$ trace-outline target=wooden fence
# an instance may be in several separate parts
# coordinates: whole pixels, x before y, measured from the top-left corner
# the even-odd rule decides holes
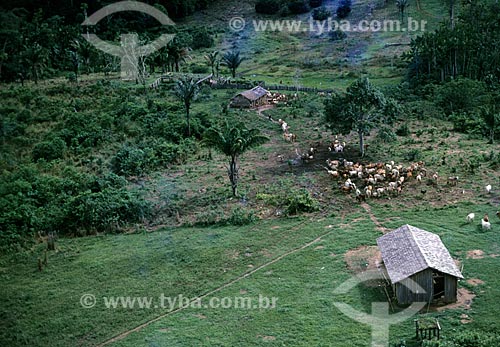
[[[205,75],[187,74],[173,73],[171,74],[162,76],[150,85],[150,88],[155,89],[159,87],[161,83],[174,81],[182,77],[189,77],[198,80],[197,84],[205,83],[213,89],[237,89],[241,90],[250,89],[258,85],[260,85],[267,90],[272,91],[285,91],[300,92],[323,93],[332,93],[333,89],[321,89],[314,87],[291,86],[279,84],[277,85],[267,85],[264,83],[258,83],[254,81],[250,81],[247,83],[224,81],[222,82],[218,81],[213,83],[211,79],[214,76],[211,74],[207,76]]]

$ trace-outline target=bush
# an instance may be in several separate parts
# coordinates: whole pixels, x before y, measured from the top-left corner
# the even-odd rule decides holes
[[[485,82],[471,80],[465,78],[461,78],[446,83],[435,88],[435,95],[436,103],[443,108],[446,115],[450,115],[454,112],[470,111],[477,107],[482,105],[484,101],[484,97],[487,93]]]
[[[314,20],[322,21],[326,20],[331,16],[331,12],[329,11],[324,7],[319,7],[321,8],[317,8],[313,11],[312,16]]]
[[[403,124],[396,130],[396,134],[399,136],[405,137],[410,135],[411,133],[409,128],[407,124]]]
[[[465,331],[467,332],[462,332],[453,336],[452,341],[444,343],[442,347],[496,347],[500,345],[500,336],[498,335],[483,332],[473,331]]]
[[[255,5],[255,9],[257,13],[266,14],[277,14],[280,9],[282,5],[282,1],[278,0],[257,0],[256,4]]]
[[[195,49],[204,48],[208,48],[213,47],[215,43],[214,39],[212,35],[207,29],[206,27],[198,26],[196,26],[190,33],[192,37],[192,41],[191,48]]]
[[[350,14],[352,5],[351,0],[342,0],[339,5],[336,12],[337,16],[342,19],[347,17]]]
[[[317,200],[315,200],[307,190],[303,189],[299,191],[291,192],[286,201],[286,210],[287,214],[292,215],[298,214],[303,212],[307,213],[317,211],[319,207]]]
[[[347,35],[344,31],[340,30],[334,30],[330,32],[329,35],[331,41],[339,41],[344,39],[348,36]]]
[[[197,65],[197,64],[191,67],[191,72],[195,74],[207,74],[209,71],[209,67],[204,65]]]
[[[116,189],[104,189],[103,191],[97,192],[84,192],[68,202],[68,208],[67,225],[70,229],[77,230],[82,234],[86,234],[98,232],[116,232],[124,225],[130,223],[139,223],[151,213],[151,207],[149,203],[126,189],[114,190]]]
[[[450,115],[448,119],[453,123],[454,130],[458,132],[467,133],[475,135],[481,135],[483,131],[484,124],[481,118],[477,113],[473,112],[455,112]]]
[[[309,5],[311,8],[315,8],[319,7],[323,4],[323,0],[309,0]]]
[[[288,7],[289,11],[293,14],[301,14],[306,13],[310,11],[310,8],[306,0],[293,0],[292,1],[288,3]]]
[[[50,141],[45,141],[38,144],[33,148],[32,155],[34,161],[39,161],[37,160],[43,159],[47,161],[50,161],[58,159],[62,159],[66,150],[66,144],[61,138],[57,137]]]
[[[404,155],[405,159],[406,160],[410,162],[417,161],[421,158],[421,152],[419,149],[415,148],[410,150]]]
[[[150,158],[148,154],[150,154],[132,145],[127,144],[122,147],[112,159],[112,168],[113,172],[119,175],[132,176],[137,176],[142,175],[145,171],[149,164]]]
[[[11,250],[16,250],[30,245],[38,234],[44,235],[50,232],[56,232],[60,234],[74,234],[76,230],[91,231],[111,231],[128,223],[137,222],[150,214],[150,205],[135,194],[126,190],[126,180],[112,173],[101,177],[80,173],[74,169],[66,168],[56,175],[39,172],[35,165],[20,166],[16,171],[3,174],[0,178],[0,231],[0,249]]]
[[[257,218],[253,212],[254,211],[246,211],[240,207],[237,208],[233,210],[231,215],[227,220],[227,224],[237,226],[241,226],[251,224],[255,222]]]
[[[377,139],[384,143],[389,143],[394,142],[397,140],[397,136],[396,135],[392,129],[388,127],[384,127],[380,128],[377,135]]]

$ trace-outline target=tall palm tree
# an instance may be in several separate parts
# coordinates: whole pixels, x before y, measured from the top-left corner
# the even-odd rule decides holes
[[[94,56],[95,52],[94,48],[88,41],[84,40],[74,40],[72,44],[72,50],[77,53],[82,62],[85,66],[85,71],[88,75],[91,72],[92,68],[92,63],[91,61]]]
[[[180,64],[185,61],[189,56],[189,47],[183,47],[182,43],[175,40],[172,40],[167,47],[168,61],[171,67],[171,71],[180,72]]]
[[[222,58],[222,64],[226,66],[231,70],[232,76],[234,79],[236,76],[236,71],[241,64],[244,59],[244,58],[240,57],[240,52],[238,51],[231,51],[226,53],[225,53],[223,57]]]
[[[43,47],[40,44],[36,43],[28,47],[26,47],[23,53],[24,58],[23,60],[29,65],[35,84],[37,84],[39,76],[45,67],[49,57],[49,53],[47,49]]]
[[[409,0],[396,0],[396,5],[401,15],[401,20],[404,21],[404,14],[406,10],[409,5]]]
[[[216,67],[217,67],[219,51],[215,51],[206,55],[205,56],[206,62],[207,60],[207,65],[211,67],[211,69],[213,77],[216,77]]]
[[[496,103],[494,103],[489,105],[481,107],[479,111],[482,118],[489,132],[489,140],[491,144],[495,144],[495,134],[500,128],[500,111]]]
[[[188,128],[188,136],[191,136],[190,119],[190,109],[192,102],[196,100],[199,92],[199,87],[197,83],[192,79],[183,78],[177,81],[175,89],[175,94],[180,101],[183,102],[185,109]]]
[[[227,169],[228,176],[231,183],[233,197],[237,195],[237,189],[239,178],[238,160],[241,155],[250,149],[260,146],[269,140],[268,138],[260,134],[259,129],[247,129],[243,123],[238,123],[234,125],[230,125],[227,120],[223,127],[219,128],[212,127],[205,132],[203,139],[203,144],[218,151],[229,157],[229,165]]]

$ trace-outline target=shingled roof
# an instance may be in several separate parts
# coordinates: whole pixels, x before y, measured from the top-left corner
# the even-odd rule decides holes
[[[434,269],[446,274],[460,278],[464,278],[438,235],[426,231],[409,225],[404,225],[399,228],[377,239],[377,243],[381,252],[383,260],[392,284],[399,282],[415,274],[428,268]]]
[[[251,101],[255,101],[267,95],[268,91],[260,86],[257,86],[250,90],[246,91],[245,91],[239,94],[240,95],[244,96],[247,99]]]

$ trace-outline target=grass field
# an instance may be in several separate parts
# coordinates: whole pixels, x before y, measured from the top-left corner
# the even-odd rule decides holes
[[[2,338],[11,345],[91,346],[168,312],[160,309],[106,309],[102,297],[117,296],[159,297],[161,293],[173,297],[181,294],[185,297],[192,298],[205,294],[275,259],[279,260],[233,283],[213,295],[219,297],[255,297],[259,295],[278,298],[276,309],[253,310],[189,308],[165,317],[113,344],[117,346],[275,345],[318,346],[338,345],[369,346],[370,333],[368,328],[342,315],[333,305],[333,301],[342,301],[368,313],[372,301],[386,301],[384,291],[359,285],[347,295],[336,298],[332,291],[353,274],[346,268],[344,257],[346,251],[373,244],[381,234],[364,210],[358,208],[347,215],[324,216],[320,215],[286,220],[264,221],[246,227],[165,229],[154,233],[59,240],[57,252],[50,254],[46,270],[40,274],[36,269],[36,260],[43,246],[26,253],[2,258],[2,292],[5,330]],[[462,262],[465,279],[459,284],[477,295],[468,309],[460,308],[427,314],[440,319],[444,336],[463,329],[498,331],[496,302],[500,299],[497,275],[499,246],[496,232],[482,232],[474,225],[463,225],[463,216],[472,209],[488,210],[489,206],[460,203],[437,208],[425,207],[399,209],[396,214],[392,207],[372,205],[375,216],[384,227],[391,228],[407,223],[432,231],[440,235],[454,257]],[[414,325],[411,320],[391,328],[391,340],[412,339]],[[85,310],[80,307],[80,296],[89,292],[97,297],[97,306]],[[482,250],[485,254],[479,259],[470,259],[466,253],[473,250]],[[310,246],[279,259],[283,255],[314,240]],[[472,321],[465,326],[459,322],[464,313]],[[484,282],[477,287],[466,282],[474,278]]]

